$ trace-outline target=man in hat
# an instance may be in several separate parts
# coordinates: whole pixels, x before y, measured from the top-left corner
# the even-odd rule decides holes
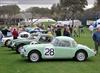
[[[100,45],[100,25],[97,25],[96,30],[97,31],[93,33],[93,38],[95,45],[95,50],[98,54],[98,48]]]

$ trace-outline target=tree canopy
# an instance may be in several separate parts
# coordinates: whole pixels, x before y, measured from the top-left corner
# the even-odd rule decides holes
[[[5,15],[6,14],[11,16],[16,14],[20,12],[20,8],[16,5],[8,5],[4,6],[0,6],[0,15]]]
[[[33,13],[31,14],[35,17],[42,16],[50,16],[51,12],[51,10],[47,8],[42,8],[36,7],[32,7],[26,10],[26,12],[28,12]]]
[[[62,8],[65,13],[65,17],[68,18],[74,19],[78,16],[76,15],[80,15],[82,11],[83,12],[84,11],[83,7],[84,9],[87,4],[87,0],[60,0],[60,4]],[[68,17],[66,13],[68,13],[69,16]]]

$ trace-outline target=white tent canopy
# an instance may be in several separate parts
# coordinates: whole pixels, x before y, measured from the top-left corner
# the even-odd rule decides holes
[[[92,25],[94,28],[94,29],[98,26],[96,25],[100,25],[100,19],[96,20]]]
[[[57,21],[57,23],[56,24],[60,26],[68,25],[72,25],[72,20],[67,20],[69,21]],[[82,25],[80,20],[73,20],[75,26],[76,25],[81,26]]]
[[[37,23],[48,22],[56,22],[56,21],[52,19],[47,18],[43,19],[45,18],[41,19],[33,19],[32,22]]]
[[[100,24],[100,19],[96,20],[96,23],[99,24]]]

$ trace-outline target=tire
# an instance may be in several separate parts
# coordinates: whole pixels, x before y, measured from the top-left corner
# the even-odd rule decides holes
[[[8,42],[11,40],[6,40],[4,44],[7,48],[8,45]]]
[[[16,49],[16,53],[20,54],[20,52],[22,48],[25,44],[21,44],[17,46]]]
[[[81,50],[77,52],[75,56],[75,59],[80,62],[85,61],[87,58],[87,53],[85,51]]]
[[[37,62],[40,61],[41,57],[40,53],[37,51],[31,51],[28,55],[28,57],[29,61],[33,62]]]

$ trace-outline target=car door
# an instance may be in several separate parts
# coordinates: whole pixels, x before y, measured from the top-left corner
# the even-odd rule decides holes
[[[63,41],[59,41],[58,44],[59,45],[54,46],[55,48],[55,58],[70,58],[74,57],[75,53],[75,48],[73,47],[72,46],[70,41],[61,40]]]

